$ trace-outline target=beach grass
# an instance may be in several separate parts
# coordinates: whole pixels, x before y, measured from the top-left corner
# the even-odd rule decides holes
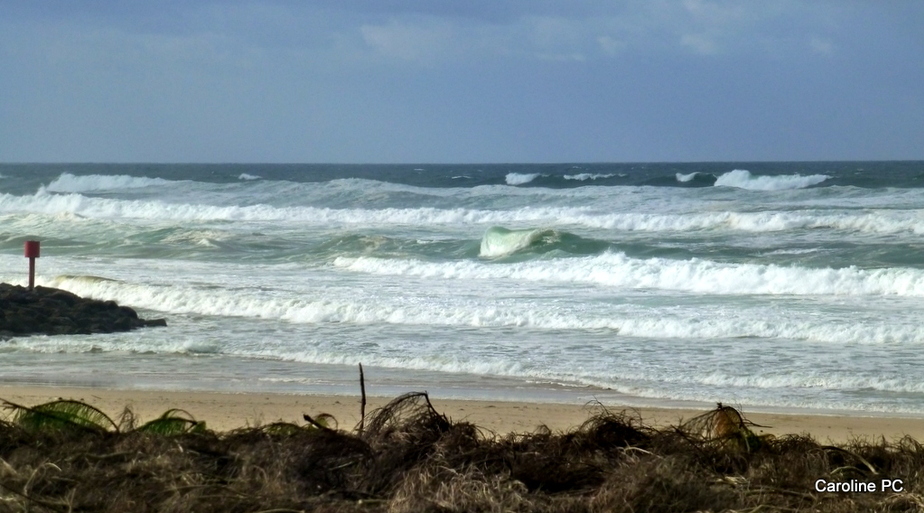
[[[807,435],[758,436],[738,410],[722,405],[678,425],[654,428],[633,414],[597,407],[581,426],[562,432],[541,428],[525,433],[494,434],[468,422],[455,422],[440,412],[425,393],[404,394],[366,416],[361,428],[341,429],[328,415],[305,415],[305,424],[279,422],[221,432],[210,430],[186,411],[171,409],[153,421],[138,425],[129,409],[115,419],[86,403],[65,400],[31,406],[7,403],[8,418],[0,423],[0,511],[65,512],[296,512],[644,512],[743,511],[867,512],[920,511],[924,506],[924,447],[909,436],[895,441],[855,439],[845,444],[823,445]],[[840,486],[851,491],[818,491],[819,482]],[[880,489],[885,480],[903,491]]]

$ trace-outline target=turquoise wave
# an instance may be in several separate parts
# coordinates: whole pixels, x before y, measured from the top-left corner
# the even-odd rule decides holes
[[[509,229],[502,227],[496,226],[488,229],[485,233],[480,243],[479,256],[483,258],[496,259],[503,259],[515,256],[541,255],[556,252],[578,255],[598,254],[611,247],[611,243],[605,241],[589,238],[585,238],[566,231],[546,228]]]

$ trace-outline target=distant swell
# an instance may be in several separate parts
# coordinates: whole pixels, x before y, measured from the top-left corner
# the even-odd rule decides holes
[[[748,170],[733,170],[718,177],[714,186],[723,186],[758,191],[771,191],[806,188],[819,184],[831,177],[824,175],[811,175],[807,176],[795,175],[753,176]],[[687,181],[693,179],[697,173],[693,173],[687,180],[679,180],[682,176],[678,174],[678,181]]]
[[[159,178],[138,177],[125,175],[90,175],[76,176],[69,173],[64,173],[44,188],[48,191],[53,192],[74,193],[107,190],[113,190],[139,188],[172,184],[176,182]]]

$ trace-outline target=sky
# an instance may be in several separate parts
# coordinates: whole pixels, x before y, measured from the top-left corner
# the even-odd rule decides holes
[[[924,3],[919,0],[239,0],[0,0],[0,162],[433,163],[774,161],[813,160],[924,160]]]

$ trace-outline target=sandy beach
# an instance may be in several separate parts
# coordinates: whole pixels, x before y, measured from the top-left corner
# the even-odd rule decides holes
[[[0,389],[0,399],[23,405],[34,405],[60,398],[81,400],[93,405],[115,418],[128,406],[140,421],[152,420],[170,408],[184,409],[213,429],[223,431],[281,421],[302,423],[303,412],[313,416],[323,413],[334,415],[342,429],[351,429],[359,422],[360,398],[356,396],[190,392],[2,385]],[[887,417],[882,416],[751,413],[745,410],[744,414],[747,419],[762,426],[754,429],[758,434],[809,434],[821,442],[841,443],[859,437],[892,441],[907,435],[924,441],[924,419]],[[564,431],[580,425],[591,413],[590,407],[577,404],[536,403],[501,401],[474,401],[430,397],[435,408],[455,421],[466,420],[495,433],[530,432],[544,424],[554,431]],[[610,411],[627,411],[639,414],[647,425],[666,427],[701,414],[706,410],[655,408],[634,408],[613,404],[605,404]],[[368,397],[367,413],[387,403],[391,397]]]

